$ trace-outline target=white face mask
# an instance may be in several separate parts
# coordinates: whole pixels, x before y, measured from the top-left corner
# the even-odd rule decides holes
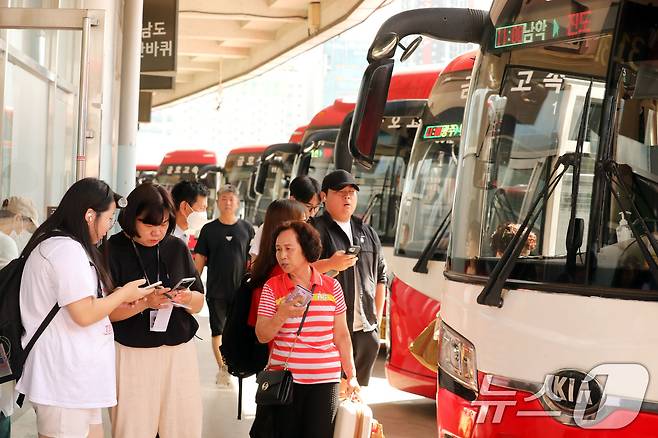
[[[189,230],[193,231],[197,231],[201,229],[207,222],[207,215],[205,211],[202,212],[194,211],[189,215],[187,217],[187,221]]]
[[[18,248],[19,253],[21,253],[29,241],[33,234],[26,230],[22,230],[19,234],[14,231],[10,232],[10,237],[15,241]]]

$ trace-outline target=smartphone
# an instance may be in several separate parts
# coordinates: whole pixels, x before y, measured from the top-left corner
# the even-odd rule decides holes
[[[196,281],[196,277],[188,277],[180,280],[171,290],[173,291],[187,289]]]
[[[360,251],[361,249],[361,247],[357,245],[351,245],[346,251],[347,254],[356,256]]]
[[[303,307],[308,305],[312,299],[312,292],[300,285],[297,285],[293,291],[286,297],[285,301],[290,302],[295,301],[299,296],[303,297],[302,301],[296,304],[296,306]]]
[[[143,290],[155,288],[161,285],[162,283],[162,281],[157,281],[157,282],[141,287]]]

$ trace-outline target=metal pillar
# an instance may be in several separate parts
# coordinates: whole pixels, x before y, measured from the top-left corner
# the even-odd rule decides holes
[[[119,120],[118,150],[117,169],[117,192],[126,196],[135,187],[136,161],[136,142],[138,123],[139,82],[141,55],[141,40],[143,9],[143,0],[125,0],[123,14],[123,31],[121,77],[121,86]]]

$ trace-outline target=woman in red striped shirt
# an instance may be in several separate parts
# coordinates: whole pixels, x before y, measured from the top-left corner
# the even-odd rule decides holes
[[[273,234],[272,256],[276,258],[284,273],[271,278],[263,288],[259,306],[256,333],[262,343],[273,341],[270,360],[270,369],[282,369],[287,360],[294,382],[292,405],[277,407],[274,413],[274,435],[289,438],[325,437],[331,438],[338,405],[338,387],[342,370],[346,375],[348,396],[360,390],[356,377],[351,341],[345,315],[346,307],[341,287],[335,279],[320,273],[311,265],[321,255],[321,242],[319,234],[313,227],[303,222],[296,221],[282,224]],[[301,333],[295,344],[295,337],[306,307],[301,296],[291,301],[287,297],[298,285],[313,292],[309,308]]]

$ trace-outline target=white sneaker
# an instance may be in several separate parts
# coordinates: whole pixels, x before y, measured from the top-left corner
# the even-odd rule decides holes
[[[232,384],[231,379],[226,366],[221,366],[216,376],[216,384],[219,386],[227,387],[231,387]]]

